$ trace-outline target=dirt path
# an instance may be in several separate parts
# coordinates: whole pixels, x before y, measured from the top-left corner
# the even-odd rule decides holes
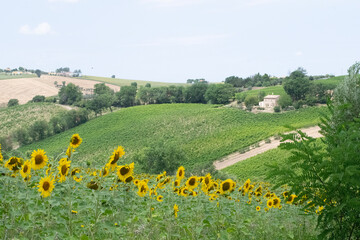
[[[237,152],[229,155],[220,160],[214,162],[214,165],[216,170],[220,170],[232,165],[238,162],[254,156],[262,153],[267,151],[271,149],[277,148],[280,144],[280,140],[275,140],[275,137],[270,137],[271,143],[265,143],[265,141],[263,141],[259,142],[259,147],[251,149],[251,150],[242,154]],[[319,132],[320,128],[318,126],[314,126],[312,127],[299,129],[302,131],[307,134],[307,135],[315,138],[322,137],[322,136]]]

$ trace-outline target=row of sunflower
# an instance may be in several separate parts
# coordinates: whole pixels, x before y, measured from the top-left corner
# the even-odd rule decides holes
[[[92,169],[88,168],[72,167],[71,162],[72,155],[82,142],[81,138],[78,134],[74,134],[71,138],[64,157],[59,160],[57,166],[53,166],[48,163],[49,159],[44,150],[40,149],[33,151],[30,159],[25,161],[17,157],[11,157],[3,166],[11,171],[10,174],[14,177],[20,174],[25,182],[30,182],[32,174],[42,177],[37,185],[38,190],[43,198],[50,197],[57,184],[61,184],[67,181],[67,179],[73,180],[78,183],[82,182],[83,177],[86,173],[88,181],[83,186],[95,191],[103,188],[103,181],[112,181],[112,186],[107,189],[110,191],[116,191],[122,189],[137,191],[136,192],[139,197],[147,197],[161,202],[165,199],[161,193],[165,191],[171,192],[177,196],[188,197],[195,197],[199,195],[203,195],[208,197],[209,201],[215,201],[219,198],[224,198],[229,200],[238,202],[245,197],[247,204],[257,203],[256,210],[260,212],[263,202],[267,204],[263,211],[268,211],[272,208],[278,209],[282,209],[282,203],[292,204],[296,198],[296,195],[285,192],[279,196],[269,190],[269,183],[258,183],[252,182],[248,179],[245,183],[241,184],[229,179],[222,181],[218,179],[213,179],[210,173],[204,176],[195,176],[185,177],[185,169],[183,166],[179,167],[175,176],[167,176],[167,172],[154,176],[143,174],[134,174],[135,163],[119,165],[120,160],[125,154],[124,148],[119,146],[115,149],[106,164],[100,169]],[[174,216],[176,217],[180,207],[175,203],[174,208]],[[45,168],[47,166],[45,173],[38,171]],[[0,147],[0,160],[3,161]]]

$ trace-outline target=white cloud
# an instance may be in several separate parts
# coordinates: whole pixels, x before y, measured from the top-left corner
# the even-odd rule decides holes
[[[224,34],[219,34],[217,35],[207,35],[191,36],[187,37],[167,38],[163,38],[157,39],[153,41],[135,44],[132,44],[132,46],[184,46],[199,45],[211,43],[215,42],[215,41],[227,38],[230,35]]]
[[[46,35],[52,33],[54,33],[54,31],[52,31],[50,24],[46,22],[42,22],[44,23],[41,23],[34,28],[32,28],[27,24],[20,27],[19,31],[21,34],[36,35]]]
[[[303,54],[303,52],[302,51],[298,51],[294,54],[297,56],[302,56]]]
[[[80,1],[81,0],[47,0],[50,2],[61,2],[72,3],[76,3]]]

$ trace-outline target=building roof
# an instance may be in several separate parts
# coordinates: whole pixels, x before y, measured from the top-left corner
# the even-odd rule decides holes
[[[265,99],[276,99],[280,97],[280,95],[268,95],[263,98]]]

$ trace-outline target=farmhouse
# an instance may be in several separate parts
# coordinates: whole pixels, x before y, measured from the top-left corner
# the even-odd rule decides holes
[[[278,106],[278,101],[280,97],[280,95],[268,95],[264,97],[264,101],[259,102],[259,106],[263,108],[272,108],[276,106]]]

